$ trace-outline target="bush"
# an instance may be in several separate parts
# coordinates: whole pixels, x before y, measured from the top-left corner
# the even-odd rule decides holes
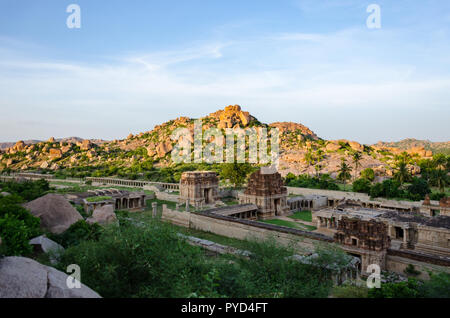
[[[68,247],[77,245],[84,241],[94,241],[98,240],[102,227],[96,223],[90,224],[82,220],[80,220],[70,226],[66,231],[60,234],[56,234],[48,233],[48,237],[61,245],[66,248]]]
[[[421,289],[420,282],[413,278],[409,278],[407,282],[391,283],[385,283],[381,284],[381,288],[373,288],[369,290],[368,294],[369,298],[417,298],[425,296]]]
[[[373,169],[369,168],[365,168],[367,169],[362,170],[360,176],[362,178],[364,178],[372,182],[373,182],[375,178],[375,174]]]
[[[368,179],[362,178],[355,180],[352,186],[352,188],[354,192],[365,193],[369,193],[371,188],[371,183]]]
[[[431,193],[431,191],[427,181],[421,178],[414,177],[411,184],[407,188],[407,197],[413,200],[420,200],[424,199],[425,195]]]
[[[0,236],[2,240],[1,249],[0,254],[8,256],[15,256],[26,255],[31,253],[32,249],[31,244],[30,246],[29,241],[32,237],[30,230],[26,225],[23,220],[19,220],[13,216],[7,215],[0,219]]]
[[[291,249],[280,247],[273,241],[265,242],[243,242],[245,248],[252,253],[249,259],[231,256],[208,257],[201,248],[193,246],[178,236],[175,227],[154,219],[147,219],[144,227],[125,221],[121,226],[113,225],[106,227],[101,233],[98,240],[83,241],[78,245],[67,248],[57,268],[65,269],[67,265],[75,263],[81,267],[83,282],[104,297],[327,297],[332,284],[329,273],[319,266],[305,265],[287,257],[294,253]],[[326,258],[321,262],[328,264],[330,259]]]
[[[402,197],[403,193],[400,189],[400,183],[397,181],[391,179],[387,179],[380,183],[375,184],[370,190],[369,193],[372,198],[380,197],[389,198]]]
[[[31,252],[31,247],[28,242],[32,238],[41,234],[40,223],[40,219],[31,215],[31,213],[17,203],[23,200],[17,194],[5,197],[0,197],[0,236],[2,239],[2,249],[1,253],[4,255],[26,255]]]

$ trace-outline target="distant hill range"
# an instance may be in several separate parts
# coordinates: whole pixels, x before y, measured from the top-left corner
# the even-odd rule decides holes
[[[431,150],[435,154],[442,153],[450,156],[450,141],[438,142],[434,142],[427,140],[419,140],[412,138],[407,138],[409,139],[404,139],[400,141],[394,142],[384,142],[380,141],[375,145],[383,147],[393,147],[405,150],[418,147],[423,147],[427,150]]]
[[[57,142],[63,142],[72,143],[76,144],[77,142],[81,142],[85,139],[78,137],[67,137],[65,138],[59,138],[54,140]],[[15,142],[0,142],[0,150],[4,150],[8,148],[12,147],[17,143]],[[45,142],[42,140],[24,140],[24,144],[31,145],[36,144],[41,142]],[[106,140],[96,139],[90,139],[91,142],[97,144],[101,144],[107,142]]]

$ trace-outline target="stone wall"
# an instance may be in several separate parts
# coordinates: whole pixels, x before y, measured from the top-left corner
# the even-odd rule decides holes
[[[172,210],[163,205],[162,219],[176,225],[208,232],[227,237],[243,240],[251,238],[262,240],[269,238],[275,238],[279,243],[287,245],[295,242],[294,246],[298,253],[308,253],[313,251],[315,244],[320,242],[325,243],[333,243],[333,239],[324,235],[258,222],[205,213],[189,212],[181,212]],[[428,269],[434,272],[438,272],[443,271],[450,272],[450,264],[448,259],[407,251],[399,251],[388,249],[387,253],[385,266],[387,270],[404,275],[404,270],[408,264],[413,264],[417,270],[422,271],[421,277],[427,279],[428,275],[424,269]],[[369,256],[372,251],[363,251],[366,256],[362,271],[372,261]]]
[[[339,200],[346,199],[365,201],[379,202],[383,203],[387,205],[413,207],[420,208],[422,204],[422,201],[413,202],[411,201],[404,201],[390,200],[382,198],[376,198],[373,200],[371,200],[369,195],[364,193],[349,192],[332,190],[313,189],[296,187],[287,187],[288,194],[303,195],[301,196],[319,195],[326,196],[330,198]]]
[[[320,242],[332,243],[333,239],[323,235],[264,223],[253,221],[206,213],[206,212],[199,213],[195,212],[182,212],[169,209],[163,204],[162,219],[173,224],[212,233],[223,236],[242,240],[249,239],[266,240],[264,239],[275,238],[278,242],[287,246],[295,241],[295,248],[300,253],[311,253],[314,249],[314,245]]]

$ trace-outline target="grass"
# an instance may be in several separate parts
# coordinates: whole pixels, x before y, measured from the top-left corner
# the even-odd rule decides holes
[[[234,205],[239,203],[238,200],[237,200],[233,197],[224,197],[226,198],[222,198],[222,203],[223,201],[226,205],[231,206],[229,205]]]
[[[110,200],[113,198],[110,196],[98,196],[94,197],[90,197],[86,198],[86,201],[91,202],[98,202],[103,201]]]
[[[312,215],[311,211],[307,210],[303,210],[305,211],[299,211],[294,213],[293,215],[287,217],[297,220],[301,220],[309,222],[312,222]]]
[[[311,231],[316,229],[316,227],[308,225],[298,222],[294,222],[278,219],[270,219],[268,220],[261,220],[260,222],[276,225],[288,227],[302,230]]]

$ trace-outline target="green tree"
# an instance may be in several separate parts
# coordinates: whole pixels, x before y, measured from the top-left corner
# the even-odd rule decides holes
[[[251,165],[247,163],[239,163],[235,162],[233,163],[229,163],[223,164],[220,174],[223,179],[227,179],[236,187],[241,187],[245,182],[247,177],[253,170]]]
[[[375,174],[373,169],[371,168],[367,168],[363,170],[362,169],[360,176],[362,178],[364,178],[372,182],[373,182],[375,178]]]
[[[362,178],[358,179],[353,182],[352,188],[354,192],[367,193],[369,193],[371,188],[371,183],[368,179]]]
[[[407,163],[404,161],[399,161],[396,166],[395,171],[393,176],[395,180],[396,180],[402,184],[411,180],[411,174],[407,167]]]

